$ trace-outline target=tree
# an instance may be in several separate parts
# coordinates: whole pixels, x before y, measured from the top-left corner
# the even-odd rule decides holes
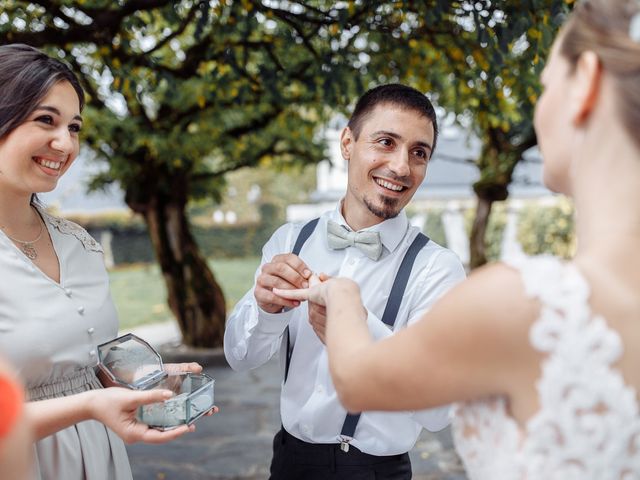
[[[531,106],[538,92],[536,76],[557,24],[556,15],[566,3],[559,0],[529,0],[525,2],[456,1],[432,0],[313,2],[226,0],[42,0],[31,2],[0,0],[0,42],[23,42],[44,48],[68,61],[80,75],[88,96],[86,143],[110,163],[110,171],[95,180],[94,187],[117,180],[125,190],[127,204],[145,219],[167,287],[170,307],[179,322],[185,343],[195,346],[214,346],[222,343],[225,315],[223,293],[193,240],[185,210],[189,201],[207,195],[221,197],[225,172],[260,164],[285,165],[296,162],[312,163],[323,157],[324,144],[318,135],[318,127],[370,85],[399,79],[426,91],[437,92],[437,102],[466,119],[483,142],[483,153],[477,161],[482,177],[475,187],[478,198],[478,213],[472,241],[472,265],[483,263],[484,228],[493,202],[505,198],[513,169],[523,150],[534,141],[531,128]]]
[[[476,164],[480,172],[480,178],[473,186],[478,200],[471,235],[470,267],[474,268],[486,263],[485,235],[492,204],[506,199],[513,172],[523,153],[537,143],[533,129],[533,109],[540,92],[539,76],[557,29],[574,0],[536,0],[499,2],[485,1],[437,1],[421,3],[410,1],[395,2],[395,8],[388,11],[389,17],[384,29],[369,37],[369,41],[379,44],[381,55],[372,58],[370,68],[382,76],[381,80],[398,79],[431,93],[439,105],[450,111],[482,141],[479,159],[458,159]],[[396,42],[389,42],[388,38],[397,38]]]
[[[323,158],[324,144],[318,137],[318,126],[326,121],[336,105],[345,105],[361,87],[362,78],[352,65],[358,61],[359,48],[354,44],[359,23],[366,13],[368,6],[319,1],[313,7],[291,2],[127,0],[41,0],[33,2],[0,1],[0,42],[22,42],[41,47],[71,63],[88,93],[85,142],[110,163],[109,172],[94,180],[94,187],[117,180],[125,190],[127,205],[144,217],[167,286],[169,306],[179,322],[185,344],[206,347],[222,345],[225,317],[225,304],[222,291],[195,243],[185,211],[189,200],[207,195],[221,196],[224,173],[246,166],[318,161]]]

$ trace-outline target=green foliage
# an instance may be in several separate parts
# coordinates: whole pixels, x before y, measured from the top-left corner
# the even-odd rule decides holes
[[[361,87],[361,78],[353,65],[363,47],[357,47],[344,36],[367,8],[351,3],[315,2],[313,7],[275,3],[221,1],[212,3],[204,0],[106,2],[101,0],[47,1],[48,9],[35,2],[10,1],[0,22],[0,42],[20,41],[42,47],[70,63],[81,76],[89,97],[85,129],[85,142],[109,161],[110,170],[93,185],[118,180],[127,192],[127,201],[134,209],[156,194],[179,199],[209,197],[220,199],[224,173],[246,166],[312,163],[324,158],[325,147],[317,129],[338,109],[347,105]]]
[[[225,258],[237,258],[260,255],[262,247],[280,223],[274,226],[274,222],[236,225],[210,226],[205,228],[198,226],[192,228],[193,235],[202,252],[206,257]],[[108,230],[112,236],[111,241],[114,263],[117,265],[133,263],[150,263],[156,260],[148,232],[145,226],[137,224],[127,225],[117,224],[108,228],[103,224],[99,229],[90,224],[84,227],[99,241],[103,232]]]
[[[476,161],[481,177],[474,187],[479,196],[490,201],[505,200],[512,173],[524,150],[537,143],[532,127],[533,105],[540,93],[539,74],[564,13],[571,8],[573,0],[490,0],[343,2],[274,2],[182,0],[128,0],[54,0],[46,2],[0,1],[0,42],[27,42],[68,60],[80,75],[89,95],[85,142],[109,161],[110,170],[93,185],[116,180],[125,188],[128,205],[140,212],[160,196],[181,204],[207,196],[221,202],[225,174],[245,166],[314,163],[326,155],[319,127],[337,111],[344,110],[367,86],[399,80],[427,92],[482,140],[482,153]]]
[[[488,261],[495,261],[500,259],[503,238],[507,220],[507,206],[503,203],[494,205],[487,227],[485,239],[486,239],[486,255]],[[469,209],[464,212],[465,223],[465,227],[467,234],[471,233],[475,212],[473,209]]]
[[[574,225],[573,206],[569,200],[563,198],[556,205],[550,206],[531,205],[525,208],[520,214],[518,230],[518,239],[526,253],[532,254],[550,253],[565,258],[570,258],[574,255],[576,246],[576,239]]]
[[[387,28],[373,31],[369,41],[379,45],[382,54],[373,56],[369,68],[376,72],[380,81],[391,79],[409,83],[430,94],[438,104],[454,114],[458,122],[472,131],[480,139],[482,147],[478,158],[457,159],[475,162],[481,175],[474,185],[474,191],[484,204],[505,200],[515,167],[526,150],[537,143],[533,126],[533,108],[541,90],[539,76],[553,40],[565,14],[573,4],[572,0],[442,1],[415,2],[407,0],[394,2],[394,8],[388,8]],[[475,268],[491,257],[483,245],[492,242],[491,238],[478,238],[484,229],[481,221],[471,235],[471,267]],[[388,33],[402,41],[389,41]]]
[[[435,242],[444,247],[447,247],[447,241],[442,220],[443,209],[434,209],[426,212],[427,217],[422,231],[432,239]]]
[[[541,90],[539,76],[556,32],[572,2],[564,0],[509,0],[500,2],[480,1],[427,2],[395,1],[396,8],[389,11],[389,23],[396,26],[391,33],[402,37],[406,44],[386,41],[387,30],[370,35],[372,40],[378,43],[385,54],[372,58],[371,67],[384,79],[399,79],[431,94],[439,105],[454,113],[462,124],[469,127],[482,142],[482,154],[475,161],[480,169],[480,179],[474,187],[479,196],[493,200],[503,200],[515,165],[520,159],[523,151],[536,143],[532,125],[533,108]]]
[[[0,21],[0,42],[21,41],[44,47],[73,64],[90,96],[85,140],[111,163],[110,173],[100,181],[120,180],[131,201],[145,198],[147,189],[196,198],[220,193],[224,173],[245,166],[314,162],[324,157],[324,147],[317,128],[337,110],[345,109],[366,86],[399,79],[424,90],[473,129],[486,146],[478,163],[482,174],[478,185],[507,185],[522,148],[535,143],[531,125],[533,105],[540,92],[538,76],[562,16],[573,2],[566,0],[415,2],[409,0],[372,2],[269,2],[223,1],[211,3],[203,0],[106,2],[102,0],[67,0],[47,2],[2,2],[5,19]]]

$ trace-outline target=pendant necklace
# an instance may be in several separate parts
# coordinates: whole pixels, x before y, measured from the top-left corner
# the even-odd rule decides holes
[[[43,234],[44,230],[42,219],[40,219],[40,230],[38,236],[34,240],[30,241],[26,241],[20,240],[10,236],[4,231],[4,227],[1,227],[7,237],[15,243],[17,244],[20,249],[25,255],[28,258],[33,261],[38,257],[38,254],[35,245],[41,238]]]

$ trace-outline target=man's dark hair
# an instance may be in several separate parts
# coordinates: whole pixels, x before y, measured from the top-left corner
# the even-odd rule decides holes
[[[438,135],[438,130],[436,114],[432,104],[425,94],[411,87],[400,84],[384,84],[369,90],[363,95],[359,99],[348,123],[348,126],[353,133],[356,140],[359,136],[363,124],[366,119],[377,106],[381,104],[387,104],[416,112],[431,121],[434,131],[434,143],[432,147],[432,153],[435,148]]]
[[[4,137],[26,120],[54,85],[61,81],[69,82],[78,95],[80,111],[84,105],[84,93],[77,78],[67,65],[60,61],[49,56],[30,46],[22,44],[8,44],[0,47],[0,139]]]

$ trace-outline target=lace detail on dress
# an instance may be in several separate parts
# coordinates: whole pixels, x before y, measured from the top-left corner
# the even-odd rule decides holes
[[[502,397],[456,405],[453,427],[458,452],[464,461],[471,479],[530,480],[623,480],[640,479],[640,415],[636,391],[625,383],[621,374],[613,365],[624,352],[618,333],[609,328],[603,318],[592,314],[588,301],[590,293],[589,286],[576,267],[547,255],[510,262],[520,271],[527,294],[540,300],[542,305],[540,316],[530,329],[530,341],[534,348],[547,354],[537,386],[541,408],[528,422],[523,431],[509,414]]]
[[[103,253],[103,250],[101,246],[85,229],[73,222],[57,217],[55,217],[41,210],[39,210],[42,217],[60,232],[63,234],[67,234],[75,236],[83,245],[86,250]]]

